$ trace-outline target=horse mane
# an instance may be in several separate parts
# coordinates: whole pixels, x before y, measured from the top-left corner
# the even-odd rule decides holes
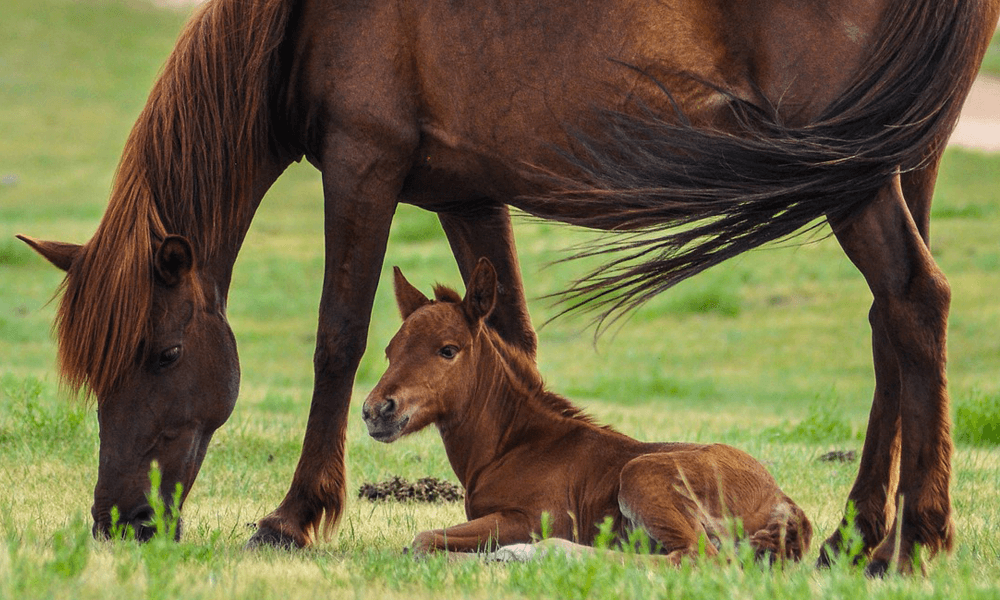
[[[202,266],[223,249],[252,216],[251,186],[256,167],[273,142],[270,105],[279,84],[271,77],[295,2],[287,0],[210,0],[186,24],[126,142],[105,213],[92,239],[85,244],[62,284],[63,296],[56,319],[60,369],[65,385],[78,394],[82,388],[99,399],[110,392],[135,360],[142,343],[151,333],[151,313],[154,283],[153,260],[156,247],[170,233],[188,237]]]
[[[530,354],[504,340],[496,330],[484,321],[481,326],[481,331],[484,341],[496,352],[508,381],[524,399],[544,412],[595,426],[593,418],[567,399],[546,389],[543,378],[538,370],[535,358]],[[439,284],[434,287],[435,301],[460,304],[463,300],[456,291],[448,287]],[[512,410],[517,408],[509,405]]]

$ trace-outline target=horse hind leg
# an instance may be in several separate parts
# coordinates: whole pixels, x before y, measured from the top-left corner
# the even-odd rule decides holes
[[[848,256],[864,276],[874,296],[873,313],[874,336],[883,336],[876,352],[876,372],[882,375],[885,397],[876,396],[875,403],[881,402],[881,425],[869,426],[869,434],[879,432],[880,439],[865,442],[868,462],[863,462],[855,489],[859,519],[876,523],[885,519],[886,505],[879,506],[879,494],[888,494],[892,486],[896,423],[898,417],[899,480],[896,501],[903,501],[901,518],[871,553],[870,572],[879,573],[887,569],[898,545],[899,570],[909,570],[916,543],[934,552],[951,547],[953,532],[949,486],[952,447],[945,373],[947,316],[950,303],[950,288],[931,255],[918,223],[926,228],[926,211],[912,210],[904,198],[901,180],[898,176],[885,186],[871,204],[849,221],[832,224],[835,234]],[[898,394],[893,393],[893,364],[898,378]],[[867,491],[875,501],[866,502],[858,490]],[[890,398],[898,396],[898,410]],[[865,481],[876,475],[882,480]]]
[[[537,338],[528,312],[508,208],[500,203],[477,204],[475,209],[465,212],[443,212],[438,215],[449,242],[463,278],[467,281],[479,259],[486,256],[496,268],[498,280],[498,297],[495,308],[488,318],[490,325],[509,343],[534,356],[537,348]]]
[[[848,502],[855,506],[856,516],[851,524],[845,517],[836,531],[826,540],[821,548],[818,563],[821,567],[830,566],[834,556],[847,550],[843,533],[850,524],[860,533],[862,541],[861,553],[855,557],[856,561],[864,560],[885,536],[889,525],[895,514],[895,496],[898,484],[900,443],[900,366],[890,341],[878,304],[873,304],[869,314],[872,336],[875,390],[857,478],[848,496]],[[937,150],[924,167],[904,174],[900,178],[901,187],[907,207],[922,239],[929,246],[930,212],[934,187],[943,150]]]
[[[831,565],[835,556],[847,552],[849,541],[844,535],[848,527],[853,526],[861,536],[861,553],[853,559],[860,562],[884,538],[895,507],[894,496],[897,488],[900,445],[900,414],[899,405],[900,383],[900,368],[878,309],[873,305],[869,315],[872,332],[873,361],[875,368],[875,390],[857,477],[847,499],[854,508],[854,518],[845,516],[837,530],[823,543],[817,565],[824,567]]]

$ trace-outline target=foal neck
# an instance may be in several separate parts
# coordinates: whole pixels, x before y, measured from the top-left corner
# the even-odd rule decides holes
[[[547,391],[533,358],[505,343],[496,332],[484,327],[477,341],[477,367],[474,374],[475,381],[471,387],[469,401],[461,412],[438,424],[453,470],[467,489],[477,473],[500,457],[527,442],[538,442],[548,436],[563,436],[569,429],[595,426],[583,412],[566,399]]]

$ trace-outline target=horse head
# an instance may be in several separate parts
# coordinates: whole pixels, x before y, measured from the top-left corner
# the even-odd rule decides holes
[[[394,287],[397,304],[404,322],[385,350],[390,366],[364,402],[362,413],[370,435],[377,440],[388,443],[433,423],[439,423],[462,408],[458,404],[468,401],[476,376],[479,333],[496,302],[497,278],[494,266],[482,257],[470,277],[465,297],[460,299],[455,291],[438,286],[435,301],[430,300],[408,282],[397,267],[394,271]]]
[[[88,331],[80,324],[94,317],[85,302],[76,301],[94,269],[88,246],[36,240],[19,236],[42,256],[67,273],[66,296],[60,310],[60,356],[63,372],[71,384],[82,379],[97,399],[97,413],[100,430],[99,469],[92,510],[95,536],[110,536],[114,526],[130,526],[139,540],[149,539],[155,532],[149,499],[151,462],[156,461],[161,474],[160,494],[172,512],[179,514],[180,506],[172,506],[177,485],[182,488],[178,501],[182,503],[196,478],[212,434],[230,415],[237,398],[240,378],[235,339],[225,316],[225,298],[215,285],[208,285],[199,269],[192,245],[182,236],[168,236],[155,247],[148,276],[151,292],[148,305],[148,322],[139,324],[140,338],[129,356],[109,356],[114,345],[104,344],[100,359],[82,367],[74,363],[82,347],[87,354],[94,354],[94,339],[74,339],[72,330]],[[103,325],[109,339],[121,333],[115,329],[137,326],[120,319]],[[89,297],[121,299],[113,290],[101,289]],[[119,371],[109,378],[97,371],[114,366]],[[113,524],[112,509],[117,506],[118,522]],[[112,307],[116,314],[129,314],[128,310]],[[102,268],[121,268],[120,264],[106,264]]]

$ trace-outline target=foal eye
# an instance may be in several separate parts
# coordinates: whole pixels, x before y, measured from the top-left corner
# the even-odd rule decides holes
[[[158,367],[162,369],[171,365],[179,359],[181,352],[181,346],[179,345],[163,350],[158,359]]]
[[[437,353],[442,357],[446,359],[452,359],[456,357],[458,352],[458,348],[453,345],[448,345],[441,348]]]

